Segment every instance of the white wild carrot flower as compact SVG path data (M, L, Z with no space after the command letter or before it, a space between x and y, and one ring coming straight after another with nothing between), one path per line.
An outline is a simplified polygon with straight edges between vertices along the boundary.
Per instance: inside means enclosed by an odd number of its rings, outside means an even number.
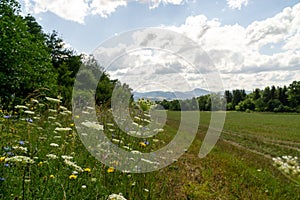
M16 105L15 108L18 109L28 109L28 107L23 105Z
M57 127L56 126L55 131L63 132L64 131L70 131L73 129L69 127L63 128Z
M45 97L46 99L47 100L51 102L60 103L61 103L61 100L59 99L57 99L49 97Z
M34 162L34 160L28 157L24 156L13 156L15 157L6 158L5 161L8 162L15 162L28 163L33 164Z
M34 113L35 115L35 112L27 110L25 111L24 112L24 113L33 115Z
M50 146L55 147L59 147L59 145L55 143L51 143Z
M98 130L104 130L104 129L103 125L97 124L97 122L92 122L86 121L88 122L82 122L82 125L87 126L85 127L92 128Z
M57 159L58 158L57 155L53 154L48 154L45 156L51 159Z

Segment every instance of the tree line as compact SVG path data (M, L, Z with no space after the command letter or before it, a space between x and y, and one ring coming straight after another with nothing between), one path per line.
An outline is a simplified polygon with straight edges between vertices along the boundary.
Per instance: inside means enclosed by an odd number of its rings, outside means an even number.
M165 100L161 101L156 101L156 103L161 105L164 109L171 110L193 110L210 111L212 108L212 95L215 95L214 100L214 108L226 108L226 110L244 111L251 112L249 111L266 112L300 112L300 81L294 81L288 86L278 87L272 86L268 86L263 89L256 88L251 92L247 94L245 89L226 90L223 94L210 94L191 99L183 100L175 100L169 101ZM198 105L196 107L194 101L196 101ZM226 104L226 106L222 106L222 104Z
M96 99L97 103L109 103L113 88L118 84L122 84L117 80L111 80L109 76L96 61L93 57L81 54L77 54L73 49L65 47L65 42L61 39L56 31L49 33L45 33L34 17L30 15L24 16L20 15L21 9L20 4L15 0L1 0L0 3L0 93L0 109L13 109L15 105L22 103L23 100L34 95L58 97L61 98L64 106L71 107L72 93L75 78L79 69L85 63L89 63L89 65L93 65L95 69L104 71L98 84ZM93 78L88 76L86 78Z

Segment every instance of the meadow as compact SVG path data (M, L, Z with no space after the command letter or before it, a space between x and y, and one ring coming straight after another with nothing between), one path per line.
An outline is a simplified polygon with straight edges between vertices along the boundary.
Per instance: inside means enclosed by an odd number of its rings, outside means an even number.
M110 166L106 166L93 157L82 143L77 133L73 118L81 118L80 114L73 116L71 111L60 105L60 100L51 98L30 99L22 105L16 106L14 113L1 110L0 115L0 138L1 142L0 159L0 199L130 199L275 199L300 199L300 172L298 159L300 148L300 114L292 114L228 112L226 118L224 129L218 142L210 154L202 159L197 156L210 121L211 112L201 112L200 123L197 135L193 143L183 156L167 167L153 172L137 174L116 170L118 162L112 162ZM106 116L100 117L99 124L114 144L129 151L149 152L158 149L171 141L177 131L180 120L180 112L168 111L166 125L157 135L147 139L133 138L121 131L109 116L109 110L99 113ZM146 123L139 114L135 113L134 120L138 123Z

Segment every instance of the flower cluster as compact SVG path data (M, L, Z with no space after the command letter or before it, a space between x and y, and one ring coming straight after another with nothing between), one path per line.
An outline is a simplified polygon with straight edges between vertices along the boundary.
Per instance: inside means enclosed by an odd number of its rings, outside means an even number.
M298 157L288 156L281 156L283 157L279 157L273 158L274 164L277 168L285 174L293 178L295 178L299 180L300 182L300 164L298 160Z

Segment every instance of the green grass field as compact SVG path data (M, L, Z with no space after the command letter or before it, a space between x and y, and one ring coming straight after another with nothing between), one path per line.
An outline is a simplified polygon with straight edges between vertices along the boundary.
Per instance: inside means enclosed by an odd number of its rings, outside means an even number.
M72 115L67 111L59 107L53 102L48 102L50 110L42 104L30 102L26 113L21 109L11 116L3 110L0 114L0 138L1 142L0 159L0 199L109 199L109 195L121 193L127 199L270 199L300 199L300 174L286 173L275 166L272 158L283 156L300 156L300 115L292 114L250 113L228 112L223 132L217 144L209 155L202 159L197 156L210 120L210 112L201 112L200 125L195 140L186 153L175 162L167 167L157 171L143 174L132 174L115 170L119 163L111 163L111 166L106 166L94 158L86 149L79 138L72 120ZM132 150L147 152L158 149L171 141L176 133L180 119L180 112L168 112L168 119L163 131L153 138L149 138L147 141L129 138L115 126L108 124L109 119L103 123L107 136L125 142L116 144L122 146L126 145ZM299 160L294 166L299 166Z

